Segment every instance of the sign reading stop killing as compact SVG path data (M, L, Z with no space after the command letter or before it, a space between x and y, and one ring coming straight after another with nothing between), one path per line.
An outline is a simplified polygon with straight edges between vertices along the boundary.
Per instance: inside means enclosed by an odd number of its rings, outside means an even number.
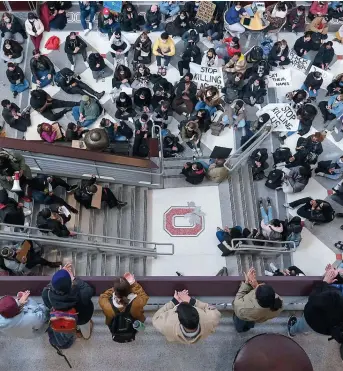
M298 119L295 111L289 104L285 103L277 103L273 104L269 104L264 107L256 113L257 117L265 113L269 114L270 118L270 122L273 126L275 131L279 132L296 131L298 130L299 123L299 119Z
M193 75L193 82L197 84L198 89L204 88L208 86L215 86L220 90L224 85L223 72L221 67L212 67L202 66L194 63L190 63L190 71Z

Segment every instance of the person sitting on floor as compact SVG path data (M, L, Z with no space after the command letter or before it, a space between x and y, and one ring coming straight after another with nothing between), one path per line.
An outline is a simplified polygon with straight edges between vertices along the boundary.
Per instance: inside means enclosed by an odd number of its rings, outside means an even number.
M215 50L217 54L218 55L223 58L226 63L230 58L232 58L235 53L240 52L241 52L241 48L238 37L228 37L223 39L223 44L220 42L216 41L214 42L215 46Z
M69 231L65 224L71 219L71 215L65 207L58 205L51 204L49 208L45 208L38 213L37 217L36 224L39 229L48 230L52 233L59 237L72 237L76 235L75 232Z
M206 173L206 177L211 181L218 183L220 183L228 179L229 173L227 169L226 169L224 165L226 161L226 159L219 159L217 158L209 167Z
M179 139L176 135L171 134L169 130L167 130L167 134L164 136L163 141L163 157L165 158L176 157L180 157L179 153L184 151L184 147L179 143Z
M151 106L152 100L152 95L150 89L146 88L147 87L143 87L135 91L134 96L134 103L138 112L143 112L147 113L152 112L152 104Z
M228 125L230 129L233 125L234 130L245 127L247 118L246 115L246 110L245 105L243 100L239 99L237 99L230 104L227 111L229 121Z
M291 266L286 269L282 270L281 270L274 265L272 262L269 264L271 271L266 270L264 271L265 275L270 276L301 276L299 277L305 276L304 272L297 267L295 266Z
M97 180L96 176L92 176L90 180L82 180L81 185L74 193L74 197L76 201L77 201L83 206L87 209L92 208L92 204L93 196L97 193L98 189L96 184L96 180ZM101 201L106 203L110 209L115 207L120 209L127 205L127 202L124 202L117 199L111 190L107 187L102 187L101 192Z
M300 32L304 32L305 26L305 19L306 17L305 8L302 4L296 8L292 9L289 14L288 12L287 18L287 22L285 26L286 30L288 31L297 33Z
M174 111L180 115L184 113L190 115L193 111L197 101L196 95L197 93L197 88L196 84L192 81L193 79L193 74L187 73L180 81L176 86L175 91L175 97L173 101L172 107Z
M304 106L304 104L308 102L309 98L309 95L306 90L302 89L298 89L290 92L286 94L286 99L291 102L289 103L293 109L298 109L303 106Z
M217 40L221 40L224 36L223 27L222 17L218 14L214 14L212 20L208 23L205 25L205 29L204 36L207 36L208 41L212 42Z
M343 24L335 34L335 38L332 40L337 42L339 43L342 43L343 41Z
M197 124L200 131L203 132L207 132L207 130L209 130L211 123L211 118L207 110L203 109L200 109L200 110L196 112L196 114L190 116L188 122L187 119L185 124L186 124L190 122L193 122ZM183 123L183 120L180 124L181 127L184 122Z
M37 127L37 131L43 141L50 143L54 143L56 141L60 140L64 140L64 135L61 127L58 122L56 122L52 124L46 123L39 124Z
M32 82L41 88L45 87L51 83L53 86L53 77L55 73L54 65L48 57L40 53L39 49L36 49L32 52L33 56L30 61L30 67L32 74Z
M269 22L269 25L262 31L265 32L272 31L276 31L281 28L286 21L287 12L288 8L285 2L277 2L276 4L270 5L266 8L266 10L264 14L265 15L265 19Z
M193 121L189 121L186 125L182 127L181 133L181 137L188 147L191 148L194 153L200 155L198 156L202 156L202 152L200 146L201 132L199 128L197 123Z
M14 63L19 64L23 61L24 55L22 46L17 42L13 40L7 39L6 39L3 44L3 48L1 52L1 60L2 58L5 62L10 62Z
M71 64L71 70L74 71L75 67L74 54L75 56L75 60L77 54L81 54L83 58L86 68L90 67L87 61L87 44L78 36L77 36L76 32L71 32L67 37L65 43L64 49Z
M262 104L264 101L264 97L267 93L265 83L263 79L257 79L251 78L245 86L244 85L243 92L243 101L247 104L251 106L255 106L257 104Z
M32 43L33 43L34 47L34 49L40 49L40 45L43 35L44 30L44 26L42 22L35 13L29 11L27 20L25 22L25 28L28 35L30 35Z
M261 222L261 226L262 234L266 239L271 240L282 240L283 225L282 224L279 219L274 219L273 216L273 212L270 198L268 196L267 201L267 214L263 205L263 200L264 199L260 198L259 203L262 219Z
M133 77L133 81L131 85L132 89L138 89L141 87L152 87L152 85L150 81L151 73L150 74L150 69L143 64L138 64Z
M179 36L180 37L190 28L189 23L189 18L187 12L183 11L181 11L179 15L177 15L175 19L171 22L167 23L165 28L166 32L172 36L173 37Z
M308 31L304 33L304 35L297 39L295 43L293 48L296 53L299 57L304 57L302 58L308 59L307 53L312 49L311 34L313 33L310 31Z
M343 94L338 94L340 95L335 95L330 97L328 101L323 101L318 104L318 106L321 111L324 121L324 125L327 121L332 120L340 118L343 114Z
M121 89L125 87L128 88L131 86L131 72L129 68L124 65L120 64L116 66L112 80L112 88L113 88L111 92L112 96L112 101L113 103L116 96L117 96Z
M80 19L82 27L84 31L84 35L86 36L93 28L94 20L96 14L98 10L97 2L89 1L79 1L80 13ZM87 19L89 16L89 22L87 25Z
M94 90L88 85L86 83L82 82L80 76L75 75L75 74L70 68L64 67L66 68L61 69L56 75L55 79L57 84L57 74L61 77L58 80L58 84L61 88L64 91L68 94L76 94L83 95L87 94L93 96L99 100L105 95L105 90L99 93Z
M124 122L126 121L120 121L120 124L111 122L109 119L103 118L100 123L100 127L104 129L106 131L110 141L111 142L109 143L126 141L132 138L133 134L133 132L131 128Z
M329 4L328 15L332 18L337 19L341 19L343 16L343 5L342 1L331 1Z
M268 61L271 66L284 68L283 66L290 64L290 60L288 56L289 54L289 48L285 39L280 41L276 42L273 46L268 56Z
M312 21L316 17L320 17L324 16L328 14L328 2L322 1L313 1L308 13L308 18Z
M164 102L162 101L159 107L156 108L153 113L152 118L154 124L160 126L161 129L166 129L172 118L170 114L169 109L170 106L168 102Z
M343 94L343 74L338 74L327 87L327 95L331 96L334 95L339 94Z
M221 103L221 99L219 91L217 87L213 86L208 86L204 88L200 90L199 90L197 94L198 102L195 107L196 112L197 111L201 109L205 109L210 113L208 114L213 115L217 110L217 105L218 107Z
M118 97L116 101L116 107L117 109L115 114L115 118L122 120L128 120L131 116L131 118L135 116L137 114L136 113L133 108L132 98L125 93L126 92L121 92Z
M320 68L324 70L328 70L331 63L335 55L332 41L328 41L322 45L317 53L313 62L313 65Z
M4 12L1 18L0 25L1 36L2 40L11 39L9 40L14 40L20 44L23 44L27 38L27 35L20 19L9 12Z
M229 74L229 75L224 88L223 87L221 91L225 94L224 101L227 103L231 104L234 100L242 98L243 93L244 81L244 75L241 73L235 73L233 74Z
M163 32L160 37L156 40L153 46L153 53L156 57L158 69L157 73L165 77L167 73L167 69L172 57L175 55L175 44L173 40L169 37L168 33L164 32ZM164 61L164 65L163 68L161 64L162 62L162 58Z
M181 78L184 74L184 70L190 71L190 64L191 62L199 65L201 64L201 53L200 49L197 45L192 42L189 42L181 57L182 58L178 63L178 68Z
M66 13L64 8L59 6L58 2L52 1L54 2L46 2L48 3L49 13L49 26L51 30L62 30L66 27L67 23L67 18Z
M340 179L343 175L343 156L341 156L335 161L330 161L332 160L324 161L319 161L318 164L317 168L315 170L315 174L319 176L325 177L329 179L336 180Z
M153 86L153 92L154 94L152 98L152 105L154 109L155 109L160 106L161 102L164 101L168 102L170 105L172 102L172 100L174 96L174 88L173 84L169 82L166 78L161 77L157 79Z
M127 56L128 56L131 45L127 38L121 33L120 28L113 33L113 34L110 40L110 52L112 56L114 59L114 66L121 64L128 66Z
M187 162L182 169L181 174L182 174L186 177L186 181L191 184L196 185L201 184L204 179L206 174L203 166L200 162L196 162L192 163L191 162Z
M115 30L119 29L121 27L120 26L117 22L115 15L111 12L109 8L104 7L99 13L98 16L98 29L101 35L102 34L106 34L108 35L108 39L110 40Z
M322 40L327 38L328 28L328 23L330 19L329 17L325 16L319 16L321 17L317 17L312 20L311 23L306 26L306 31L312 31L312 32L320 35Z
M19 203L12 198L8 197L8 191L4 188L0 190L0 219L1 223L17 225L24 226L25 222L25 217L30 216L32 212L29 210L23 210L24 206L23 203Z
M111 76L113 72L112 69L105 64L104 57L100 54L96 52L97 53L91 53L88 58L88 62L94 79L95 79L95 83L96 82L101 79L103 83L105 78Z
M74 106L72 109L72 113L75 120L80 123L83 127L87 127L96 121L96 119L100 116L102 112L102 108L99 103L95 99L90 97L87 95L83 95L81 101L80 106Z
M182 39L184 42L184 47L186 48L188 44L188 42L192 42L192 43L196 44L200 41L200 37L199 34L195 29L191 28L182 35Z
M203 66L212 67L218 67L219 65L219 59L216 53L214 48L211 48L206 51L205 51L201 61L201 65Z
M122 5L122 9L121 11L122 15L120 23L121 29L122 31L129 32L137 32L139 29L139 16L136 8L132 3L127 1L126 3Z
M243 53L238 52L233 55L233 56L229 61L223 68L223 71L227 72L228 74L233 73L240 72L244 74L247 68L247 63L245 57Z
M165 14L166 18L173 17L177 15L180 11L180 7L178 2L176 1L162 1L160 5L160 11L164 16Z
M162 15L160 9L158 5L154 4L155 5L151 5L150 9L147 10L146 15L146 23L144 26L144 31L149 32L154 32L163 31L164 27L164 25L162 22Z
M80 140L83 136L88 130L80 125L78 125L72 122L69 122L67 128L65 135L65 141L69 142L75 140Z
M28 127L31 125L31 122L29 109L24 111L23 113L20 113L20 108L14 103L12 103L8 100L2 100L1 102L2 108L3 106L2 116L6 123L7 124L12 128L16 129L22 132L26 132Z
M11 62L10 61L7 65L6 75L10 83L10 88L13 93L13 98L16 98L16 96L29 88L29 83L27 79L26 79L22 70L20 67Z
M284 168L283 171L285 174L283 178L283 182L281 188L285 194L301 192L305 188L308 183L311 176L311 168L308 166L298 166L290 169Z
M301 85L301 89L304 89L309 95L310 99L315 101L318 94L318 91L323 83L323 78L321 73L317 71L313 72L310 72L307 76L302 86Z
M134 54L133 59L133 65L140 63L146 64L150 64L151 62L152 48L152 43L149 37L148 36L147 32L143 32L137 39L133 45Z

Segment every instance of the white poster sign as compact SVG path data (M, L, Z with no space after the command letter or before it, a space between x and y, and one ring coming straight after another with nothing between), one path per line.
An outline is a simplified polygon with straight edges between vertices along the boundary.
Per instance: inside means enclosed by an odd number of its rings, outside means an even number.
M334 75L329 72L312 65L310 70L309 73L318 71L318 72L322 73L323 83L321 87L321 88L326 89L328 85L332 82L333 76Z
M268 76L268 87L272 88L285 87L290 87L291 85L291 73L290 69L284 69L286 70L271 71Z
M300 71L306 74L306 72L308 68L311 63L311 61L298 56L296 53L292 48L289 53L289 58L291 62L291 65Z
M223 72L221 67L213 67L201 66L194 63L190 63L190 71L193 75L193 82L196 83L198 88L201 89L208 86L215 86L220 90L224 85Z
M285 103L276 103L274 104L269 104L267 105L257 112L257 116L261 116L262 114L266 113L270 115L270 122L274 127L274 131L280 132L289 131L298 131L299 119L298 121L296 113L294 110L289 104Z

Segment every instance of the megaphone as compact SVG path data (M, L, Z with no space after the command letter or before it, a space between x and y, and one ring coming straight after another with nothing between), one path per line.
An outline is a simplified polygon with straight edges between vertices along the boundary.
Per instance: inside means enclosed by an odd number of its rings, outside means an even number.
M15 171L14 176L12 176L13 180L14 180L12 189L10 190L13 192L21 192L22 190L20 184L20 173L19 171Z

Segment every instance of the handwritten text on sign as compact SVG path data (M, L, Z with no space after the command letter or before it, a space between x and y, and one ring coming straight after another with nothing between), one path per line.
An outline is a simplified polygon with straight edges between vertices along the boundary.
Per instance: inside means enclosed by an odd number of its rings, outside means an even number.
M196 18L200 19L207 23L209 23L211 20L213 16L216 6L216 5L209 1L201 1L196 15Z
M298 56L294 50L292 49L291 49L289 54L289 58L293 67L306 74L306 72L311 62L311 61Z
M214 86L220 89L224 86L224 82L222 69L219 67L211 67L201 66L190 62L190 70L193 75L193 80L197 85L198 88L201 89L208 86Z
M268 82L268 87L274 88L281 87L287 87L291 86L291 74L290 70L281 70L279 71L271 71L269 74L268 78L269 84Z
M256 113L259 116L265 113L270 114L270 121L274 128L274 131L282 132L287 131L298 131L299 121L295 112L292 107L285 103L278 103L274 104L270 104L264 107Z
M313 65L312 65L310 70L309 73L312 72L319 72L322 74L323 82L321 88L326 89L328 85L332 82L333 76L333 74L325 70L319 68Z

